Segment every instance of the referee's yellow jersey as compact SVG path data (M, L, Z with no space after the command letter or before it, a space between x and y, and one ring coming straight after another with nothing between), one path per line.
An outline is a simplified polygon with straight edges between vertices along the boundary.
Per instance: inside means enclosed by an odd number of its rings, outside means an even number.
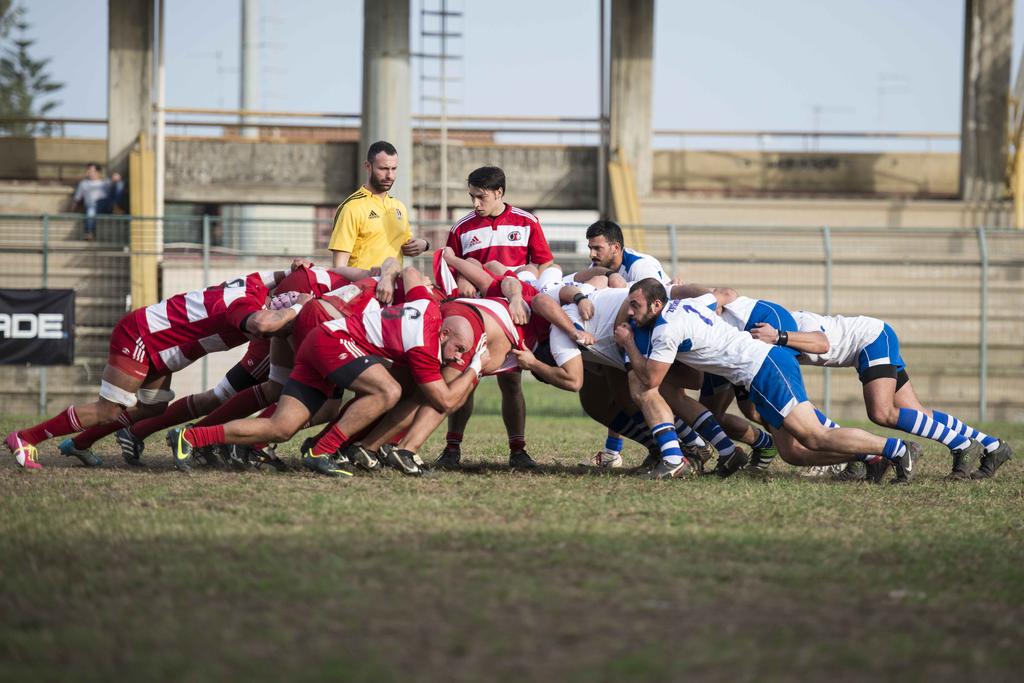
M401 264L402 260L401 246L412 237L407 208L401 201L386 193L383 199L377 198L364 187L360 187L339 206L335 216L333 232L328 246L330 250L350 252L349 266L366 269L380 265L388 257L396 257Z

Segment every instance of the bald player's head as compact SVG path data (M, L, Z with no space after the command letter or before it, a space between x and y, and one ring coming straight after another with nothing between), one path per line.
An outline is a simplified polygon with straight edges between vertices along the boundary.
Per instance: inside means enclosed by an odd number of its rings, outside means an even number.
M474 346L475 341L472 326L464 317L457 315L451 315L444 318L440 331L440 342L442 358L444 362L458 361L464 354Z

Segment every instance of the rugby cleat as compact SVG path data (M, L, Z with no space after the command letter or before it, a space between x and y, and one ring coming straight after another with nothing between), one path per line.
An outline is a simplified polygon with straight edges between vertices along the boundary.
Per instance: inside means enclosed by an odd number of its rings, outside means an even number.
M865 464L867 480L875 484L882 484L885 475L892 466L892 462L883 457L880 457L873 462Z
M520 449L521 450L511 451L509 455L509 467L512 469L535 469L540 465L528 454L526 450Z
M773 446L768 448L763 448L753 449L746 469L766 470L778 455L777 447Z
M225 462L231 467L236 470L243 471L249 469L251 465L249 454L250 446L235 444L225 444L222 452L225 456Z
M593 456L578 463L580 466L593 468L610 469L615 469L623 467L623 459L621 454L609 452L603 449Z
M972 478L972 470L975 462L979 459L983 452L983 448L981 444L972 440L967 447L955 451L951 451L953 458L953 465L952 470L946 478L948 480L967 480Z
M191 472L193 459L192 455L193 449L192 444L188 442L185 436L186 427L179 427L171 429L167 433L167 442L172 451L175 469L184 472Z
M461 455L461 451L459 450L445 448L440 455L434 462L434 467L438 469L457 469L460 467Z
M308 439L303 444L301 451L301 456L303 467L312 472L326 476L337 478L340 477L352 477L353 473L341 464L336 461L330 454L314 454L312 451L312 439Z
M264 465L269 465L279 472L287 472L291 470L288 464L276 455L276 445L272 445L263 449L251 447L248 450L248 459L256 469L261 469ZM335 459L339 466L343 467L347 464L347 460L340 456Z
M646 479L656 480L676 478L681 478L697 473L698 469L694 462L687 457L683 457L679 464L670 464L663 457L658 463L656 467L645 475Z
M868 474L868 469L865 463L858 461L852 461L847 463L844 469L833 477L839 481L866 481ZM882 461L888 463L883 457Z
M661 461L661 457L659 452L655 450L649 450L648 454L636 470L637 473L642 475L648 473L657 467Z
M204 447L195 447L193 450L193 458L196 463L205 467L218 467L220 463L220 459L215 453L215 446L206 446Z
M745 452L741 448L736 448L733 453L728 456L719 456L714 469L714 474L721 478L727 478L747 465L749 460Z
M395 448L387 452L386 459L387 465L399 471L403 474L409 476L420 476L424 473L417 464L415 460L415 453L405 449L399 449Z
M76 457L87 467L98 467L102 465L102 460L89 449L80 449L75 446L72 438L67 438L60 443L57 450L67 457Z
M892 464L895 476L890 483L900 485L909 484L913 477L914 467L917 465L922 453L920 446L915 442L911 441L904 441L905 449L904 454L899 457L892 460Z
M9 433L5 440L5 444L15 458L19 466L29 470L35 470L42 469L42 465L38 463L37 458L38 454L35 445L23 441L16 431Z
M144 448L144 442L131 432L129 428L125 427L117 431L115 435L116 440L121 450L122 457L127 464L132 465L141 465L140 458Z
M683 446L682 448L684 455L689 458L695 463L699 462L701 470L714 456L716 452L713 446L706 443L702 446Z
M838 463L840 464L827 465L807 466L800 469L800 476L812 478L831 476L836 476L843 472L847 467L847 463Z
M382 470L382 464L377 455L372 452L361 444L357 442L350 445L343 451L343 457L354 465L369 472L376 472Z
M1004 463L1012 459L1013 451L1011 446L1005 441L1000 441L1000 446L993 451L982 456L979 468L971 474L971 479L975 480L991 478Z

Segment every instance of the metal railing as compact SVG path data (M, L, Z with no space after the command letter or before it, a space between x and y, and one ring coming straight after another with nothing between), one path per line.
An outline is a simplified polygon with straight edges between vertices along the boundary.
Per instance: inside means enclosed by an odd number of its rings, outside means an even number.
M889 322L899 334L910 374L925 405L948 408L967 418L1019 419L1024 416L1024 233L1004 229L820 228L680 225L625 226L629 245L660 258L666 268L684 281L731 286L754 297L776 301L792 309L879 317ZM0 287L70 287L77 290L77 367L40 373L22 368L0 367L0 383L10 400L30 392L42 413L67 401L73 392L91 393L105 361L109 332L123 314L137 303L130 300L132 251L129 238L132 231L158 230L159 219L127 216L99 217L94 241L83 241L83 217L78 215L0 215ZM315 220L310 218L239 219L233 216L168 216L163 219L164 244L157 254L161 297L192 290L253 270L284 267L293 256L307 256L327 264L331 220ZM854 371L805 369L810 396L838 417L863 416L863 403ZM559 262L568 271L588 264L584 225L547 224L544 229ZM209 388L236 359L227 351L184 371L175 381L178 392ZM422 221L413 230L439 248L447 237L448 224ZM420 256L414 265L429 271L429 259Z
M688 128L666 128L652 130L652 146L661 149L717 149L763 151L876 151L880 150L957 151L960 136L958 132L785 130L723 130ZM357 138L362 116L358 113L324 112L265 111L207 108L165 107L164 111L169 137L241 137L241 127L255 128L261 138L321 139L329 137ZM455 143L462 138L475 140L486 139L503 144L546 142L560 144L597 145L599 137L599 117L561 116L448 115L447 120L449 135ZM69 131L98 131L107 125L107 119L63 117L0 117L0 134L6 125L30 124L47 127L53 133L63 137ZM433 114L412 114L413 130L419 139L435 139L440 132L440 116Z

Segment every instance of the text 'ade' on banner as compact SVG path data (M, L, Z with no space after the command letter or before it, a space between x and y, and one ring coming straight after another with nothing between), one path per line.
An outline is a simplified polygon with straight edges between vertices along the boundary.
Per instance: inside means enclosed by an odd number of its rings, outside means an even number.
M45 366L54 365L72 365L74 359L75 291L70 289L0 289L0 365L28 364Z

